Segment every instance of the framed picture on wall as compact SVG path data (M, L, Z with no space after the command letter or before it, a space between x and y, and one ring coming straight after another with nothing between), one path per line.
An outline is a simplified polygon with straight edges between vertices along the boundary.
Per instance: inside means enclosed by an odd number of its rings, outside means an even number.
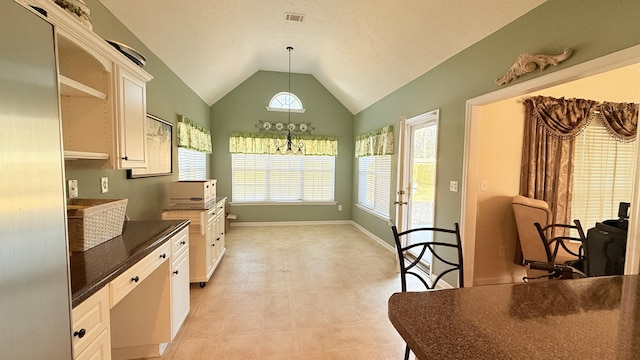
M172 175L172 147L173 125L164 120L149 114L145 117L146 125L146 136L147 144L146 149L147 165L147 169L134 169L128 170L127 174L129 179L146 177Z

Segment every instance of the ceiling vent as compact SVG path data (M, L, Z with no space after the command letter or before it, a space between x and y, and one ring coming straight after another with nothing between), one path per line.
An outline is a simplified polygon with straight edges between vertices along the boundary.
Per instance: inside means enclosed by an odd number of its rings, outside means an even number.
M304 20L305 15L303 14L289 13L285 13L286 17L284 18L288 21L297 22L303 22Z

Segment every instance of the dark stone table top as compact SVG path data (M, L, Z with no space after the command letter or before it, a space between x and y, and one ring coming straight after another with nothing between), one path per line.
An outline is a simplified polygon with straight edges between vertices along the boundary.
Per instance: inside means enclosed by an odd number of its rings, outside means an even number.
M189 220L156 220L152 221L131 221L125 223L122 235L114 238L83 252L73 252L70 258L71 287L72 299L72 307L76 306L106 285L122 273L168 240L174 235L189 225Z
M640 354L640 275L628 275L540 282L534 283L481 286L459 289L451 289L422 292L394 293L388 301L388 315L393 325L419 359L637 359Z

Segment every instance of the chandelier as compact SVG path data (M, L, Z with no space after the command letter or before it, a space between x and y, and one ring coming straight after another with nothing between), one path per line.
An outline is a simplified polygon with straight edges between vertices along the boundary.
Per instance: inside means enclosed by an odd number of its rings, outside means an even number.
M291 52L294 48L289 45L286 49L288 50L288 92L287 96L288 110L288 117L287 134L286 139L284 144L276 143L276 155L303 155L302 146L303 148L303 142L298 142L294 143L292 138L291 129L292 131L291 120L291 104L292 100L291 93ZM294 148L297 148L297 151L294 151ZM280 150L284 148L284 152Z

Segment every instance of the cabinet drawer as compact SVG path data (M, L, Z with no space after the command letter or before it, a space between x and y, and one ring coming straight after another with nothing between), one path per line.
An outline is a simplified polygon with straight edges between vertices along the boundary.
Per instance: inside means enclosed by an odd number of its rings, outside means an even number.
M109 316L109 291L107 285L96 293L75 307L72 311L72 334L74 353L77 355L84 351L104 330L108 328L110 323Z
M168 241L141 260L115 279L110 284L110 307L112 308L122 299L134 289L160 265L170 257L170 242Z
M75 355L74 360L112 360L111 351L110 333L109 329L105 329L98 337L95 341L90 344L82 353Z
M189 228L187 227L171 238L171 253L172 261L174 262L184 253L188 251L189 247Z

